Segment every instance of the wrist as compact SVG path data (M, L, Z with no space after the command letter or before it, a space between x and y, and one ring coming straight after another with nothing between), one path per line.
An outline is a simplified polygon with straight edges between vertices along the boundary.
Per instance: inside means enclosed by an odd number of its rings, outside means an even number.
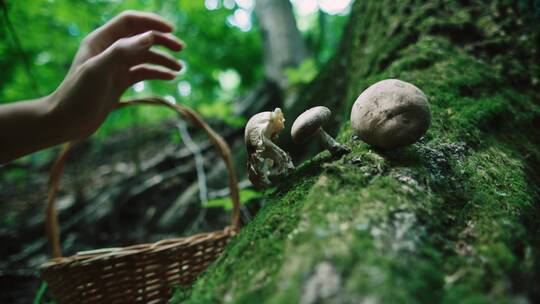
M56 113L55 109L56 107L56 103L52 92L52 94L42 97L40 101L40 109L44 112L42 113L43 119L45 119L48 123L48 121L52 120Z
M0 135L0 162L10 161L19 157L67 141L67 135L63 134L67 128L61 124L61 120L57 118L55 110L55 102L51 95L36 99L10 103L0 107L0 130L9 130Z
M76 137L75 131L76 129L70 121L70 119L62 105L60 94L56 91L47 96L43 97L43 105L44 117L45 125L49 126L51 131L55 132L54 137L56 137L58 142L64 142L72 140Z

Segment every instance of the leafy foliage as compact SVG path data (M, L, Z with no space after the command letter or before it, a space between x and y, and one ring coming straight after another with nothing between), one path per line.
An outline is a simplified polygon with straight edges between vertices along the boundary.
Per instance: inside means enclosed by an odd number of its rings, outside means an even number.
M311 57L300 64L300 66L296 68L290 68L286 70L286 75L290 83L294 85L297 84L306 84L312 81L316 77L318 70L315 62Z

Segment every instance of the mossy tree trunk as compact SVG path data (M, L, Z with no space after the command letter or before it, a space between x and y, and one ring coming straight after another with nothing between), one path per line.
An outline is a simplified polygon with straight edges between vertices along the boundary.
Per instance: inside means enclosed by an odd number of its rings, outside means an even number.
M337 54L313 83L306 87L298 102L286 112L293 117L310 106L324 104L334 110L339 139L353 148L353 153L336 160L324 152L303 163L288 181L269 194L269 202L230 244L223 255L187 293L177 292L174 302L204 303L223 302L248 303L375 303L440 302L453 303L540 302L540 195L539 184L540 154L539 46L538 21L529 15L528 2L496 1L465 1L359 0L354 4L350 21ZM397 78L413 83L424 91L430 100L433 115L432 126L421 142L404 149L385 152L377 151L356 139L348 122L349 111L358 94L375 82L387 78Z

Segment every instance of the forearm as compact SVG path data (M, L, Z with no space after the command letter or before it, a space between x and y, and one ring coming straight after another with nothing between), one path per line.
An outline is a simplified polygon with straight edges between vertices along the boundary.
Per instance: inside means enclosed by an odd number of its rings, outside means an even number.
M0 163L4 163L34 152L63 142L69 140L69 126L63 125L61 120L57 116L54 110L55 106L51 96L47 96L42 98L33 100L16 102L2 105L0 107Z
M148 13L128 11L115 18L86 37L78 52L68 75L54 93L44 98L28 101L17 102L0 106L0 163L7 162L39 150L61 143L87 137L93 133L104 121L120 97L126 89L137 82L154 79L159 80L172 80L176 76L174 72L181 70L181 65L173 56L153 49L153 46L159 45L176 52L180 51L185 47L178 38L171 34L173 27L167 21L156 15Z

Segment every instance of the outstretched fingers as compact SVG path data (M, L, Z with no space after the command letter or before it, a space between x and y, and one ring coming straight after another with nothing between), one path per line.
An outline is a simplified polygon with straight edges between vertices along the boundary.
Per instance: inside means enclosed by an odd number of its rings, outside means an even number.
M154 45L159 45L164 47L172 51L176 51L176 52L180 51L184 49L184 43L180 39L175 36L171 34L154 31L149 31L142 34L140 34L134 37L135 39L140 41L141 44L145 46L150 47Z
M179 61L172 56L164 52L156 50L149 50L141 54L136 60L133 64L139 64L148 63L157 65L162 66L175 71L180 71L182 67Z
M173 28L173 25L163 18L153 13L134 11L125 11L104 25L99 28L89 35L88 40L90 43L97 42L105 49L121 38L125 38L152 30L167 33L172 32Z
M172 71L157 67L141 65L131 68L129 72L129 86L141 81L148 80L170 80L174 79L176 75Z
M122 39L113 44L107 51L103 53L103 57L107 58L111 62L118 63L132 67L139 64L147 62L165 66L174 70L179 70L180 68L178 61L171 56L163 52L156 50L150 48L155 45L160 45L172 50L179 50L183 48L183 46L179 39L171 35L167 35L157 32L151 31L131 37Z
M101 55L103 66L110 67L118 67L120 71L124 71L119 74L128 76L125 83L130 86L140 81L153 79L164 80L170 80L174 79L176 75L176 71L180 71L182 67L179 61L171 55L159 50L153 49L152 46L156 45L160 45L172 50L181 50L183 46L179 39L171 35L154 31L150 31L127 38L120 39L111 46Z

